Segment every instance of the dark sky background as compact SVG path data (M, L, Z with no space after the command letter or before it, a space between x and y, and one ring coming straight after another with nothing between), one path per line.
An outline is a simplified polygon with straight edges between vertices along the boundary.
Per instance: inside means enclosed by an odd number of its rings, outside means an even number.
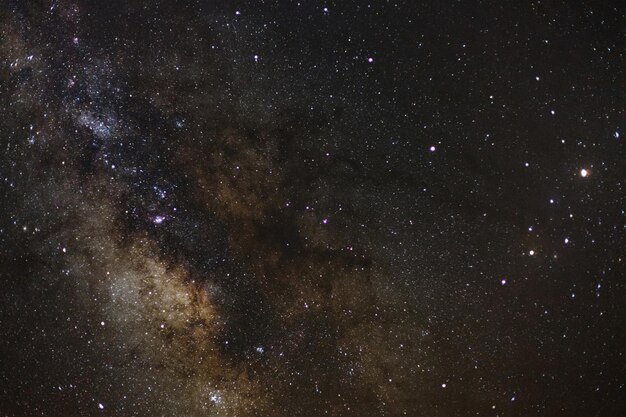
M626 8L622 2L596 1L272 1L0 0L0 415L5 416L241 416L626 416L625 166Z

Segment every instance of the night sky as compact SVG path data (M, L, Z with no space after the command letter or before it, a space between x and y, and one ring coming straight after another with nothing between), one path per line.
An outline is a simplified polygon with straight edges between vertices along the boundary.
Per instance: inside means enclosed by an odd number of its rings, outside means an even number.
M618 1L416 1L0 0L0 415L4 417L41 416L231 417L404 416L626 416L626 147L626 5Z

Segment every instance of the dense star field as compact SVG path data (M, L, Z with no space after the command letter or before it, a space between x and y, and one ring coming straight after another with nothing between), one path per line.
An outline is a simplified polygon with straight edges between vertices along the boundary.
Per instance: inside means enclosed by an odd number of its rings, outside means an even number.
M626 8L622 2L530 1L415 1L0 0L0 416L272 417L367 416L626 416L626 281L625 266Z

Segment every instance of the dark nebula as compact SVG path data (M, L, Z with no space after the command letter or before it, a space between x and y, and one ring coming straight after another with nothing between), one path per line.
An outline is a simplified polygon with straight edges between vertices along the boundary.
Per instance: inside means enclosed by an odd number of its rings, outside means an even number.
M365 1L52 0L0 0L0 416L241 416L626 416L625 165L626 9L621 2Z

